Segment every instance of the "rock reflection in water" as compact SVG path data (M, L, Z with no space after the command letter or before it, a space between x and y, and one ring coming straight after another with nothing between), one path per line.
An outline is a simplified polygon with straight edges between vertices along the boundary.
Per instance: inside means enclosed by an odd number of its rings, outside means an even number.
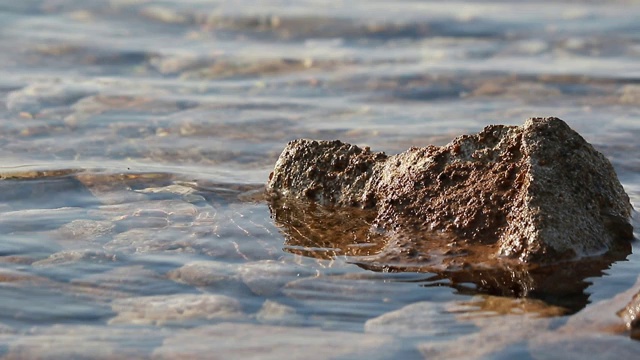
M286 203L274 200L269 205L272 217L281 229L285 238L284 251L300 255L322 259L330 259L341 256L357 257L374 255L382 251L385 245L385 236L370 231L371 224L376 215L375 211L350 208L328 208L311 202L307 203L291 199L287 199Z
M568 314L577 312L589 304L589 294L584 291L590 285L589 278L601 276L614 262L624 260L631 252L630 246L615 250L601 256L543 266L522 264L506 259L487 259L486 252L492 251L492 244L470 245L457 242L432 233L427 240L425 234L386 234L377 232L371 227L376 212L350 208L332 208L288 198L270 200L269 208L273 219L285 237L284 250L291 253L321 259L343 257L346 261L368 270L383 272L416 272L433 274L424 280L424 287L449 286L466 295L483 294L508 297L537 299L554 306L564 308ZM418 241L424 242L417 251L414 243L410 252L402 246L411 241Z

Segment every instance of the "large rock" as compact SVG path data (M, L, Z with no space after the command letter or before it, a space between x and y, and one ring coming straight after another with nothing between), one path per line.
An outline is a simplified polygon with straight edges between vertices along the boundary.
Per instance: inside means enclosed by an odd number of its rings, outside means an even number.
M629 220L633 208L609 161L563 121L556 118L531 118L522 126L491 125L476 135L462 135L443 147L412 148L401 154L390 156L336 141L297 140L290 142L279 158L266 188L272 199L301 198L332 206L349 206L373 209L378 213L373 223L375 229L395 234L396 240L387 246L402 248L401 257L427 260L429 251L439 246L475 262L497 257L517 259L526 263L546 263L600 254L618 247L629 247L626 241L634 237Z

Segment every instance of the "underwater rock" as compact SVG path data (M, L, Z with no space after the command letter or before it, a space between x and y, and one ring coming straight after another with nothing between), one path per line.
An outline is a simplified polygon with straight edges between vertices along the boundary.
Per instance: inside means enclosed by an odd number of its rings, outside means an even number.
M152 355L152 359L178 359L183 358L192 359L205 358L228 359L236 358L251 359L266 359L270 360L292 358L334 359L339 358L371 358L376 359L399 358L401 349L397 342L389 335L369 334L360 334L355 332L337 331L329 331L314 327L304 327L261 325L223 322L184 330L175 330L171 336L166 337L161 346L156 348Z
M411 336L432 337L445 336L455 331L456 334L463 334L470 331L474 326L462 324L457 324L454 316L446 311L443 304L435 302L426 301L422 301L411 304L390 312L385 313L377 317L367 320L364 325L364 329L365 333L383 334L391 334L397 336Z
M264 324L288 326L299 326L304 324L305 319L300 313L299 315L294 307L283 304L270 300L266 300L255 316L258 322Z
M174 295L164 295L135 297L116 300L112 302L112 310L118 314L109 320L109 324L147 324L164 326L165 325L181 325L220 320L241 319L245 317L238 300L224 295L204 294L176 294Z
M623 320L627 329L630 333L630 337L636 340L640 340L640 291L633 296L631 301L622 309L617 313Z
M484 258L512 258L527 263L547 263L601 254L613 249L629 247L627 240L633 239L633 229L629 222L632 206L610 162L559 118L531 118L522 126L490 125L476 135L462 135L443 147L411 148L401 154L390 156L336 141L297 140L290 142L280 156L266 187L273 202L289 198L308 199L323 205L374 209L377 214L371 230L395 234L396 241L390 243L395 256L415 260L426 259L436 243L458 254L471 254L476 244L492 250ZM432 240L441 238L447 236L447 241Z
M273 296L279 294L282 288L289 282L301 278L305 278L314 274L310 269L282 262L270 260L261 260L263 261L250 262L240 265L238 270L241 278L245 285L255 294L261 296Z

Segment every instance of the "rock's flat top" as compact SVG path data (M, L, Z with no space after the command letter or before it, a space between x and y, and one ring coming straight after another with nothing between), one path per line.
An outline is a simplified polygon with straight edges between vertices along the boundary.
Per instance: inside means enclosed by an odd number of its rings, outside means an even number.
M526 263L545 263L601 254L617 247L629 245L624 241L634 237L629 222L632 206L610 162L564 122L556 118L531 118L521 126L491 125L476 135L462 135L443 147L412 148L400 154L391 156L335 141L296 140L289 143L278 160L266 188L273 198L290 197L308 199L328 206L355 206L377 210L374 227L396 234L397 241L389 246L409 249L403 254L407 259L427 257L430 242L437 243L442 234L447 235L446 247L473 259L474 246L481 245L492 250L489 256L516 259Z

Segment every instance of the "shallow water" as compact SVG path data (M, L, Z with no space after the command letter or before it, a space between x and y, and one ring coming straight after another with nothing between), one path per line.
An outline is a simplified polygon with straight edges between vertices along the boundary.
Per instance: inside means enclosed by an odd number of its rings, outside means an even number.
M255 1L33 0L0 2L0 294L0 351L5 358L187 358L396 358L584 358L627 357L638 352L640 345L612 327L623 323L615 314L640 288L636 283L640 267L637 241L631 255L571 270L554 268L555 274L511 272L450 275L415 272L387 272L358 265L353 257L377 252L379 242L319 227L299 232L300 226L278 220L259 193L284 145L294 138L338 139L394 154L412 146L441 145L460 134L478 131L490 123L520 124L530 116L556 116L565 120L611 160L636 209L640 208L640 29L639 1L494 2L364 1ZM337 230L344 219L310 211L305 214L325 219Z

